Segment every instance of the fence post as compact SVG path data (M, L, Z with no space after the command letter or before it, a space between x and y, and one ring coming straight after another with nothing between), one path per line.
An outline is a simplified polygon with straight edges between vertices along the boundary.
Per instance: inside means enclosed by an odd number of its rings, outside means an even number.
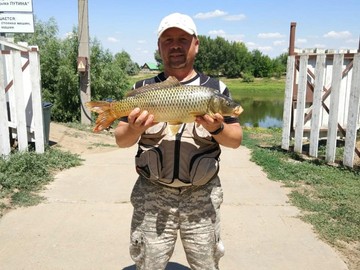
M290 139L291 127L292 103L293 95L293 91L295 72L295 57L293 54L292 56L288 56L287 63L286 81L285 88L285 92L284 105L283 116L282 139L282 149L289 150Z
M311 121L310 145L309 154L314 157L318 157L318 146L321 121L320 122L321 112L322 91L324 82L325 60L325 54L319 54L317 56L315 68L315 80L314 84L315 84L314 90L313 101L313 105Z
M353 69L351 85L348 116L345 142L345 146L343 162L345 166L353 167L354 159L354 150L356 147L357 123L359 118L360 96L360 54L358 53L354 55L353 65Z
M42 106L41 87L40 62L38 51L29 51L30 71L30 76L32 88L32 102L34 125L35 149L37 153L44 153L45 136L44 131L43 110Z
M25 100L23 92L23 78L22 74L21 55L20 51L12 50L12 58L14 71L13 86L15 95L16 105L17 125L17 129L18 147L19 151L28 151L28 141L26 121L25 107Z
M4 69L4 60L5 62L4 55L0 52L0 118L1 116L0 123L0 157L3 156L7 156L10 154L11 150L9 139L9 135L8 116L6 100L5 91Z
M341 86L342 76L342 71L344 56L343 54L334 54L333 64L331 88L330 108L328 123L328 130L326 150L326 161L329 163L333 163L335 160L336 151L337 133L339 105L339 99Z
M302 153L303 139L304 116L305 110L306 95L307 81L307 73L308 55L301 55L300 57L299 78L297 98L295 128L295 138L294 151L299 152L297 153Z

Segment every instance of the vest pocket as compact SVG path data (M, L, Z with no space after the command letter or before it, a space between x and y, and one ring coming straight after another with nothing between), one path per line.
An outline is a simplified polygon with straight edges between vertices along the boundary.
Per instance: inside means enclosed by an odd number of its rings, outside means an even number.
M158 148L154 147L146 150L139 149L135 158L136 170L138 174L150 180L157 181L161 178L162 166L162 156L161 152Z
M216 176L219 170L219 158L221 151L219 148L215 148L208 151L204 153L201 153L193 157L190 162L190 177L192 184L197 186L206 184L209 181L215 176Z

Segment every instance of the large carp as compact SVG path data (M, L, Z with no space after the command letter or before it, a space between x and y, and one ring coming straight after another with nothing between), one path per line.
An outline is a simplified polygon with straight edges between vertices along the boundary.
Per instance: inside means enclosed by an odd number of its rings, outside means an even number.
M241 106L228 97L222 94L217 90L207 87L191 85L183 85L174 77L169 77L166 81L148 85L141 87L129 92L123 100L110 102L102 101L95 101L87 102L86 105L90 110L99 114L93 131L98 132L108 127L117 119L128 115L134 108L138 107L143 111L145 110L154 115L154 122L168 122L169 125L180 125L178 124L193 122L196 116L202 116L206 114L212 115L219 113L224 116L229 116L238 117L243 110Z

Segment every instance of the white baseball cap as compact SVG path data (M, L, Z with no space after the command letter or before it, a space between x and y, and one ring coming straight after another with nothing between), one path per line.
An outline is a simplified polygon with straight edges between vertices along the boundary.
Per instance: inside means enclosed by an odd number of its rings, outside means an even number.
M170 28L178 28L183 30L191 35L193 35L197 36L197 31L196 26L193 20L188 15L177 13L173 13L169 15L165 17L164 17L160 23L158 30L158 39L163 33L163 32Z

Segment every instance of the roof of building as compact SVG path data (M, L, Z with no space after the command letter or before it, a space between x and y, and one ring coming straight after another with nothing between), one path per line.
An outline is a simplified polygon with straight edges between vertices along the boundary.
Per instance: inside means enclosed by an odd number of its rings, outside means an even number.
M156 63L148 62L144 64L142 68L147 68L151 70L158 70L158 65Z

